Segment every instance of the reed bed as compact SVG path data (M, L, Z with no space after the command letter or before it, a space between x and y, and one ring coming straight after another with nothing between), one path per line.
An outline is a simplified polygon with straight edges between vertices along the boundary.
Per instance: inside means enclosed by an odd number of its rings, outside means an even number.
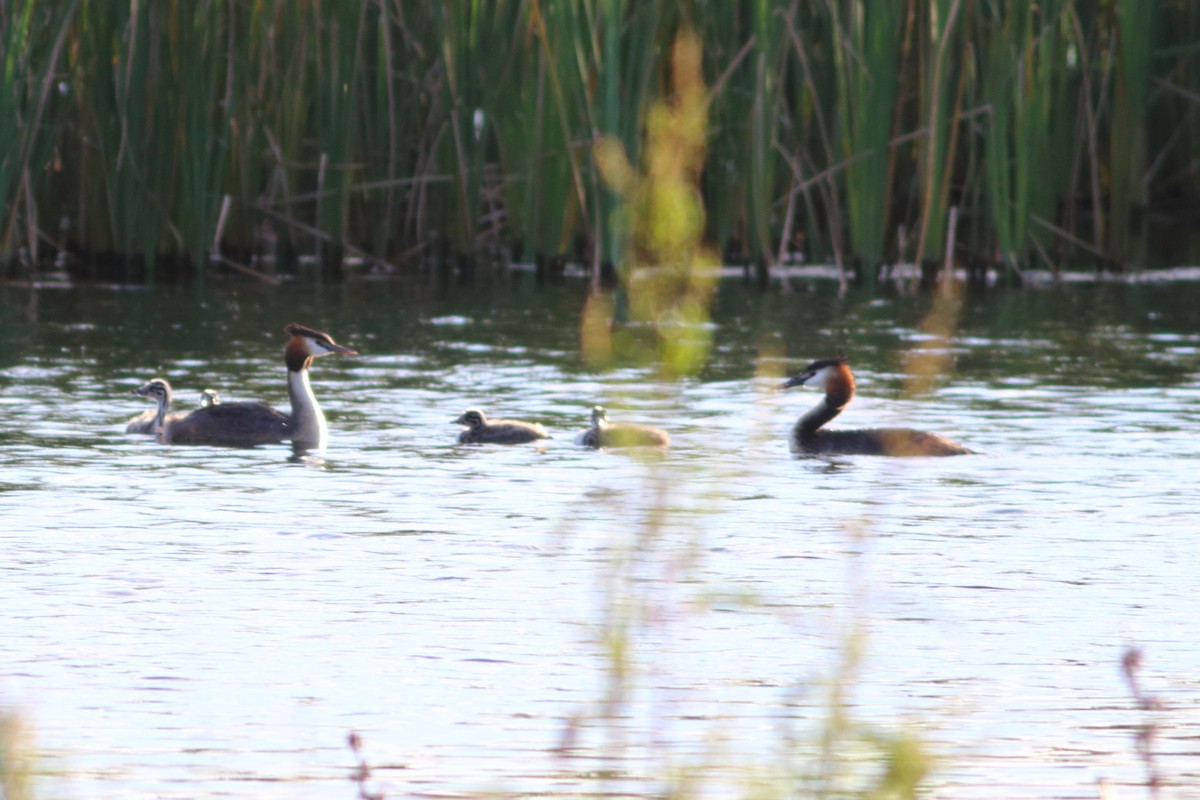
M1010 3L993 0L818 0L583 0L452 0L423 4L386 0L196 0L192 2L118 3L95 0L0 0L0 261L9 276L63 267L73 274L128 280L193 279L230 268L268 280L313 262L332 274L353 268L397 272L508 261L536 262L548 273L572 261L599 272L623 259L617 196L599 174L596 142L614 140L638 164L649 107L669 92L669 45L683 27L699 31L710 121L701 187L707 237L730 261L768 270L789 259L839 264L845 277L873 283L881 267L900 261L942 264L949 241L956 261L1018 277L1029 266L1089 265L1125 270L1185 257L1167 245L1194 228L1200 213L1200 7L1190 0Z

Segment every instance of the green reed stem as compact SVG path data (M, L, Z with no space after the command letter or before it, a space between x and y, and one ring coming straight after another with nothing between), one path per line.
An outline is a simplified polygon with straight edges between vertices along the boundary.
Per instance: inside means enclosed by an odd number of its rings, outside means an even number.
M981 5L981 24L987 31L980 69L982 93L980 105L992 111L984 150L991 219L999 252L1004 263L1016 271L1031 256L1030 219L1053 217L1056 203L1062 198L1063 179L1069 174L1062 166L1069 163L1070 145L1061 135L1063 115L1055 111L1064 92L1065 54L1069 31L1063 3L1046 3L1036 8L993 2Z
M893 108L898 91L897 66L903 28L901 14L903 6L898 3L845 2L839 5L830 0L829 6L837 36L834 49L840 129L839 156L847 162L845 177L850 247L863 263L868 285L874 286L877 264L882 263L888 231L888 213L892 195L888 179L888 145L892 135Z
M1157 4L1125 0L1115 0L1118 39L1117 60L1109 161L1109 169L1111 177L1109 210L1110 224L1107 248L1114 260L1125 265L1136 258L1132 237L1133 211L1136 206L1144 206L1146 199L1142 179L1145 169L1145 120L1149 93L1150 57Z
M48 242L68 244L84 266L109 259L146 268L126 271L131 278L152 276L158 264L174 275L202 267L224 196L238 209L222 231L224 247L263 252L262 230L270 224L277 255L364 250L409 264L435 253L488 254L510 248L525 257L623 261L616 199L598 178L591 146L601 137L615 137L637 163L650 101L666 87L666 46L684 21L701 31L712 124L701 182L709 236L765 264L793 250L818 260L858 258L870 280L899 225L911 233L908 256L941 258L949 206L962 210L961 247L1006 264L1098 253L1118 263L1141 264L1163 212L1200 202L1200 121L1195 93L1199 46L1197 5L1119 0L1109 6L1054 0L1032 6L984 0L909 0L905 3L681 0L494 0L423 4L373 0L158 3L14 1L0 6L0 148L0 261Z
M65 104L59 101L54 90L54 79L59 67L70 26L78 6L77 0L62 8L26 1L13 3L8 15L0 17L0 43L3 49L2 73L0 77L0 166L0 254L7 255L22 240L32 262L36 262L40 238L38 204L34 186L53 154L53 146L61 128ZM18 211L24 210L24 225L19 224Z
M945 242L948 186L952 175L951 166L955 152L957 115L959 107L955 89L957 82L954 70L957 25L962 8L962 0L932 0L926 11L927 15L921 26L921 50L924 61L919 106L925 129L918 160L921 212L921 220L915 260L919 262L924 258L941 259Z

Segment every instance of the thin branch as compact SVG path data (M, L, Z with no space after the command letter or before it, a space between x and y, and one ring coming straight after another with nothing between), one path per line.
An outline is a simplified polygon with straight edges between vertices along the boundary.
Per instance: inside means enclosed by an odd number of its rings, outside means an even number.
M1096 256L1106 262L1112 261L1107 254L1100 248L1093 245L1081 239L1064 229L1033 213L1031 220L1058 236Z
M310 235L319 240L330 242L336 242L336 238L318 228L267 208L258 205L257 212L273 220L284 224L303 233ZM397 266L377 255L371 253L348 242L341 242L346 251L362 258L376 262L394 272L398 270Z

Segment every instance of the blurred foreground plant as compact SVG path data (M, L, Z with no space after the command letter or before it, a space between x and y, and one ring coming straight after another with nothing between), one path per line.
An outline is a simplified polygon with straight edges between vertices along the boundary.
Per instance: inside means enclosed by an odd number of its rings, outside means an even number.
M1143 662L1143 652L1141 648L1131 646L1126 649L1122 656L1121 671L1131 696L1143 718L1134 726L1136 751L1143 765L1149 798L1158 798L1163 782L1162 775L1157 763L1155 744L1159 726L1155 716L1162 710L1162 704L1159 699L1145 690L1140 679Z
M701 526L685 523L712 511L722 491L697 499L678 490L684 479L696 478L685 462L648 458L644 492L603 493L613 506L605 518L629 521L613 528L614 543L598 576L603 606L597 637L606 666L605 690L595 719L606 742L602 753L609 764L598 774L602 780L623 777L637 765L649 765L651 779L662 782L661 795L678 799L709 796L715 780L741 785L747 797L841 797L912 798L928 769L928 760L914 737L880 732L850 718L848 696L858 678L860 637L839 631L841 647L818 732L788 732L772 743L754 743L752 750L778 753L770 764L740 765L721 752L728 733L715 724L701 753L680 749L669 731L671 717L653 717L650 734L630 722L643 710L646 673L657 670L654 645L683 614L710 614L716 604L759 610L767 604L743 592L715 590L697 578L706 551ZM640 164L635 168L616 136L600 136L592 146L597 168L621 201L610 223L620 231L623 249L616 290L592 293L581 322L581 349L586 362L599 369L621 360L655 367L666 388L704 367L713 346L710 311L715 285L717 257L704 242L705 218L699 186L705 163L709 95L701 74L701 44L695 33L683 32L671 50L671 93L647 111ZM589 718L575 717L564 732L562 751L572 751ZM652 759L632 756L642 746L652 751ZM733 474L713 483L726 486Z
M609 223L624 235L625 249L617 270L620 283L618 300L606 294L594 294L586 307L582 330L582 348L585 359L594 366L605 366L614 355L657 364L662 376L670 379L694 373L705 363L711 345L710 308L715 287L717 257L703 242L705 216L699 185L706 149L708 94L701 72L702 47L696 34L687 31L677 38L671 53L672 97L651 107L646 118L641 170L633 168L619 139L611 135L600 136L593 148L596 163L606 183L623 201ZM620 299L628 303L628 324L613 335L613 321Z
M31 800L34 796L32 788L32 770L33 760L30 736L19 715L9 710L0 708L0 800Z

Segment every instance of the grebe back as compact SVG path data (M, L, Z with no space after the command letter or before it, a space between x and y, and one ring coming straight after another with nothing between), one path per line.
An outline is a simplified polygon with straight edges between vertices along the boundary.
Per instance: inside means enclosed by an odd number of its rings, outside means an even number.
M629 423L612 423L607 420L607 410L598 405L593 407L591 415L591 427L576 438L578 444L593 448L648 447L667 447L671 439L665 430L649 426Z
M462 444L519 444L551 438L542 425L517 420L501 419L489 420L481 410L469 409L454 420L455 424L464 425L467 429L459 434L458 442Z
M159 438L165 443L185 443L247 446L291 440L294 446L305 448L323 449L327 440L326 421L312 391L308 371L313 358L332 353L343 354L356 354L356 350L336 344L328 334L293 323L284 328L290 337L285 353L291 414L285 414L263 403L251 402L224 403L216 401L162 427Z
M970 454L972 451L943 436L907 428L882 428L851 430L826 430L822 427L839 415L855 395L855 381L846 358L842 357L813 361L798 374L784 383L782 388L805 385L824 390L825 396L820 402L800 418L793 429L792 442L795 449L803 453L822 454L905 456L944 456Z

